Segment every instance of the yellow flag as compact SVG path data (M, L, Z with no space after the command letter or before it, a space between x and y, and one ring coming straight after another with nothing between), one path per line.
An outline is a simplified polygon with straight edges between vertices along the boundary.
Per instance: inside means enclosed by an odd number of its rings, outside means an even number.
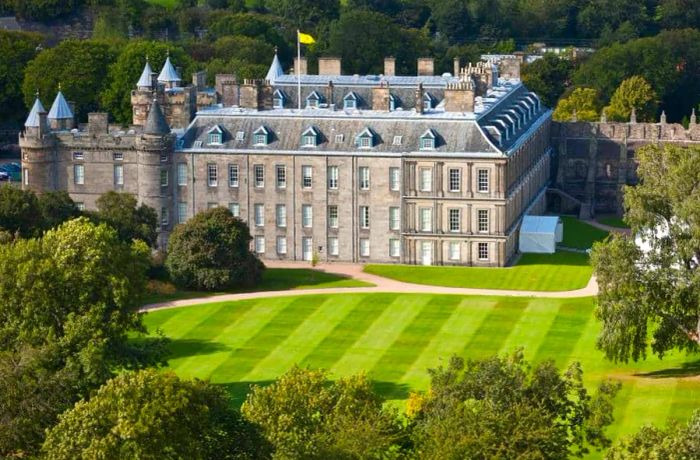
M314 38L311 35L299 32L298 31L298 36L300 44L314 44L315 42Z

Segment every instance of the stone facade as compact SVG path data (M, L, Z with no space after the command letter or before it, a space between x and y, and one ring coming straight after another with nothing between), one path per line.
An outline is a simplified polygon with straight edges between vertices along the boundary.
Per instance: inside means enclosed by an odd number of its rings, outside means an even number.
M165 246L173 226L214 205L227 207L250 225L254 249L265 259L309 260L315 254L327 261L381 262L494 266L504 266L516 255L518 230L523 214L543 212L552 159L550 140L551 112L517 80L498 80L498 70L489 64L467 65L454 76L433 76L432 62L421 60L419 76L352 77L339 75L340 60L330 58L323 63L321 76L303 76L302 85L303 110L295 109L298 91L294 76L279 73L275 81L238 81L233 75L217 76L215 89L202 88L203 75L194 75L192 86L178 86L179 75L148 87L147 75L132 93L135 125L127 129L107 125L106 114L91 114L89 123L72 130L50 130L42 112L20 136L23 159L24 187L39 191L66 190L86 209L94 208L98 196L111 189L135 194L140 202L155 208L161 219L160 245ZM339 108L351 93L358 104ZM394 61L385 61L389 71Z

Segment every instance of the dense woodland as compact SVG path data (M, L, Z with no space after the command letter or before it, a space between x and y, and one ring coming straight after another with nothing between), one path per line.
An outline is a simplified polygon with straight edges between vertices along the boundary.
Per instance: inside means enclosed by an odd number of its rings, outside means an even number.
M207 69L211 80L216 72L236 73L240 78L263 77L276 48L285 68L291 68L295 47L295 32L298 28L313 35L317 42L304 50L313 73L317 56L342 56L344 73L382 73L382 57L395 55L399 73L414 74L417 57L434 56L438 72L451 71L453 57L475 62L483 52L529 51L534 43L596 48L592 56L547 57L523 69L523 80L553 108L557 119L598 120L604 108L608 119L628 120L631 106L645 107L636 114L639 121L654 121L665 110L668 121L684 121L700 101L700 2L689 0L338 0L167 0L146 2L141 0L0 0L2 14L16 14L21 21L39 21L54 26L75 17L91 18L92 38L87 40L67 40L54 47L47 47L45 37L26 33L0 32L0 52L5 57L0 64L0 124L19 124L38 90L44 102L50 105L60 82L68 99L75 102L80 121L92 110L108 110L116 122L129 124L128 94L149 55L155 68L162 64L168 48L187 80L190 71ZM632 82L618 92L622 82L640 76L646 84L640 92Z

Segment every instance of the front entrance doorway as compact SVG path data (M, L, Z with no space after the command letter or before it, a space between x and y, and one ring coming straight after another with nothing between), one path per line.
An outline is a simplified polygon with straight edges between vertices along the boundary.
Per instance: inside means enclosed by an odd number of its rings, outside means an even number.
M423 241L421 244L421 265L432 265L432 254L433 242Z

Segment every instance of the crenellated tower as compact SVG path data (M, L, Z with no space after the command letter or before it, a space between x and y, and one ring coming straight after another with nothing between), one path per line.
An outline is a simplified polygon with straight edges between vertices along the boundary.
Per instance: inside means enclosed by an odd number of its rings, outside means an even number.
M56 140L50 129L47 113L37 94L34 104L24 125L24 131L19 134L19 143L22 153L22 188L26 190L30 189L39 192L56 190L56 157L55 148Z

